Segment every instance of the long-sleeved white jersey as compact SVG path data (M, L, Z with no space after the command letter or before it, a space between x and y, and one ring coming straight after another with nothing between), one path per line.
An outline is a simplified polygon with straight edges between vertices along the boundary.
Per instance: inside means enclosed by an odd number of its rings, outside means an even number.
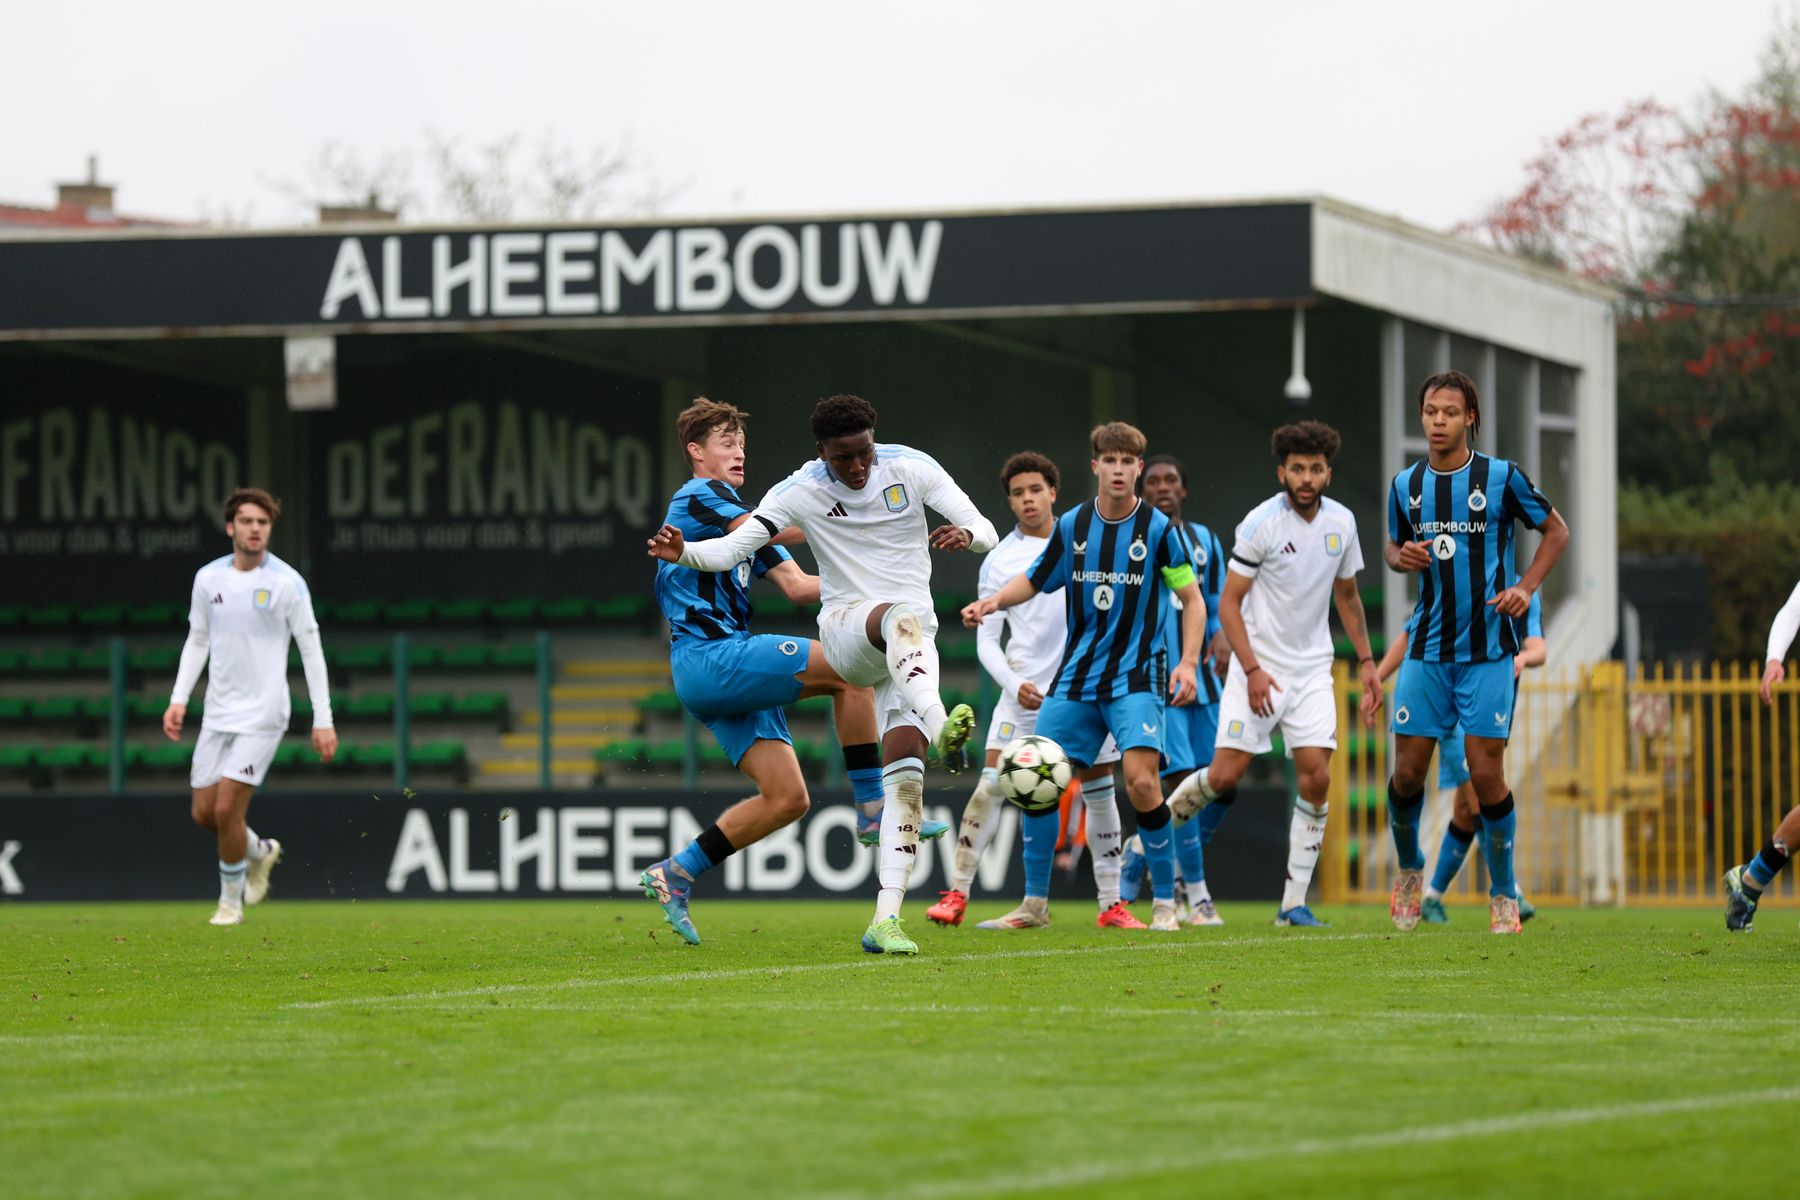
M1797 633L1800 633L1800 584L1797 584L1786 603L1778 612L1772 624L1766 650L1765 661L1784 661Z
M685 544L680 565L713 572L732 568L790 526L801 528L818 564L822 606L826 611L855 601L908 602L924 615L933 611L927 506L972 535L971 551L985 552L998 541L995 529L942 467L928 455L899 444L877 444L869 479L862 489L852 489L835 479L821 459L810 462L769 490L748 519L728 536Z
M1061 662L1067 641L1066 603L1060 595L1040 593L1025 602L987 616L977 631L978 653L982 666L1009 699L1017 700L1019 684L1028 680L1047 693ZM1049 543L1049 537L1032 537L1015 528L984 558L978 585L979 595L985 597L999 591L1009 580L1029 570ZM1002 631L1009 629L1010 637L1002 648Z
M185 705L210 656L203 728L227 733L276 734L286 732L292 712L287 677L289 639L299 646L312 704L314 728L329 728L333 723L326 669L309 590L297 571L272 554L265 554L262 564L251 571L239 571L228 554L197 571L192 594L189 636L182 654L171 702Z

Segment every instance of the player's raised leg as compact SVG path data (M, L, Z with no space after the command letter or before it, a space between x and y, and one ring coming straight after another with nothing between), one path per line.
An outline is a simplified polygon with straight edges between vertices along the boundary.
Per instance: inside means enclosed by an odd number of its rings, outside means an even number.
M962 766L961 752L974 731L975 719L972 707L962 702L947 711L940 693L941 682L938 650L927 622L908 602L874 604L867 619L866 632L871 643L886 653L888 673L896 689L918 717L932 751L946 768L958 772Z

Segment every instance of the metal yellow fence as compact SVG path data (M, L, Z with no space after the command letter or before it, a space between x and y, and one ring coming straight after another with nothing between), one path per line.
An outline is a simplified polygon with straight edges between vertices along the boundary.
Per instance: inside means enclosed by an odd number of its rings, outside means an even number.
M1528 670L1521 682L1506 766L1518 813L1516 864L1520 886L1534 902L1551 904L1690 905L1721 903L1721 873L1756 853L1788 810L1800 801L1800 673L1792 667L1769 708L1759 701L1759 669L1739 663L1628 672L1623 663L1603 662L1572 670ZM1342 662L1336 674L1340 750L1332 759L1332 814L1318 878L1326 902L1385 902L1396 866L1385 812L1390 749L1385 707L1371 729L1360 722L1360 686ZM1433 764L1423 825L1428 874L1450 813L1450 793L1437 790ZM1471 855L1446 901L1483 902L1488 888L1479 853ZM1766 902L1794 901L1797 872L1788 871L1767 894Z

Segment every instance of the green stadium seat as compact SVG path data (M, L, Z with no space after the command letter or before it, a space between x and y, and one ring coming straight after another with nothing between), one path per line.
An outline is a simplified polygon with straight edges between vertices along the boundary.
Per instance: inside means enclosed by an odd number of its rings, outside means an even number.
M685 744L681 741L669 741L650 745L647 749L643 759L653 766L668 766L681 767L685 761Z
M945 592L935 594L933 598L936 613L956 617L960 621L960 611L977 598L973 593L961 592Z
M529 624L536 620L539 604L536 599L514 599L489 604L487 610L489 620L502 625L514 625Z
M442 692L420 692L409 695L409 709L414 719L433 720L441 719L449 714L452 696Z
M463 744L455 741L432 740L416 744L411 748L410 761L413 768L421 770L459 770L466 762L466 752Z
M0 726L22 726L29 720L30 712L29 702L22 698L12 697L0 697Z
M46 605L27 608L24 615L26 628L37 631L62 631L72 629L75 622L75 609L69 605Z
M0 632L14 632L22 626L24 619L24 610L22 606L14 605L0 605Z
M802 608L777 591L759 591L752 598L753 613L757 618L772 619L782 619L795 617L802 612Z
M458 600L437 602L433 607L436 619L441 623L468 625L478 624L481 620L486 604L482 599L466 598Z
M132 670L150 673L171 673L179 668L180 646L137 647L128 651L127 662Z
M411 644L408 651L408 662L413 670L429 670L436 666L440 650L434 646Z
M39 724L71 724L79 718L81 707L81 698L69 696L38 698L31 703L31 714L33 722Z
M38 764L46 769L76 772L95 769L105 764L107 756L103 750L77 743L48 746L38 757Z
M42 746L31 744L0 745L0 772L9 773L26 773L34 769L43 750Z
M649 597L639 594L628 594L596 602L592 606L593 617L600 622L618 624L641 622L651 609ZM759 600L757 608L763 607Z
M337 602L332 609L334 623L341 625L357 625L370 626L378 623L382 614L382 604L376 601Z
M458 719L504 721L510 709L510 699L506 692L486 691L450 697L450 714Z
M393 719L394 697L392 693L377 693L338 701L334 713L348 720L359 721L367 720L382 721Z
M78 609L76 615L77 624L85 630L110 629L118 628L125 623L125 605L117 603L106 603Z
M390 667L392 656L389 647L378 645L352 646L336 653L332 666L347 671L365 671L369 672L384 671Z
M661 691L642 698L636 703L639 711L646 715L679 716L684 709L677 695L672 691Z
M27 670L28 656L22 652L11 650L0 650L0 676L22 674Z
M536 647L529 643L498 647L494 650L492 662L495 669L510 670L535 670L537 661Z
M444 648L440 653L437 664L440 669L448 670L477 671L483 670L492 665L494 652L491 646L477 644Z
M167 603L155 603L128 607L125 611L125 624L134 629L149 629L164 630L177 625L186 623L187 608Z
M815 739L796 739L794 743L795 754L803 766L819 766L825 762L829 750L828 743Z
M541 618L547 622L563 624L586 623L591 617L593 605L587 598L577 597L571 597L543 603L540 608Z
M76 652L74 668L77 673L84 674L105 673L111 670L111 654L106 648L89 648ZM178 659L178 651L171 651L171 659Z
M1355 655L1352 644L1348 638L1342 635L1335 635L1334 640L1334 651L1338 657L1354 659ZM1371 631L1369 636L1372 653L1378 658L1386 651L1386 640L1383 634Z
M141 763L146 769L157 770L186 770L190 764L192 755L192 746L180 743L172 743L165 742L144 747Z
M368 770L390 770L394 767L396 751L391 741L382 741L342 747L339 753L339 758L343 765Z
M389 625L421 625L432 621L433 605L430 600L405 600L385 603L382 607L382 616Z
M81 700L79 706L79 717L85 720L100 722L111 722L111 699L108 695L100 697L86 697Z
M937 642L941 662L955 664L970 664L978 662L978 644L973 638L959 638L948 641Z
M642 739L625 739L600 748L595 751L596 760L603 763L614 764L636 763L644 758L648 749L648 743Z

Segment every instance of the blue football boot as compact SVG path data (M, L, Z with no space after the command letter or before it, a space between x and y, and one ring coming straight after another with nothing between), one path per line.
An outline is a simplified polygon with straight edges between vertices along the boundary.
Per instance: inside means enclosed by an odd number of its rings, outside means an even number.
M879 846L881 818L879 814L872 817L866 817L859 812L857 818L857 839L863 845L873 847ZM943 836L951 828L947 822L927 819L922 822L920 832L920 840L930 840Z
M1288 909L1279 911L1274 923L1282 927L1295 927L1317 928L1328 927L1328 923L1319 920L1305 904Z
M664 860L651 866L640 875L639 882L644 888L646 896L657 901L662 908L665 921L688 943L698 945L701 940L688 915L689 888L691 884L682 880L671 860Z
M1754 915L1761 894L1753 897L1744 889L1744 876L1747 865L1738 865L1730 869L1723 877L1726 894L1726 929L1735 932L1752 932Z

